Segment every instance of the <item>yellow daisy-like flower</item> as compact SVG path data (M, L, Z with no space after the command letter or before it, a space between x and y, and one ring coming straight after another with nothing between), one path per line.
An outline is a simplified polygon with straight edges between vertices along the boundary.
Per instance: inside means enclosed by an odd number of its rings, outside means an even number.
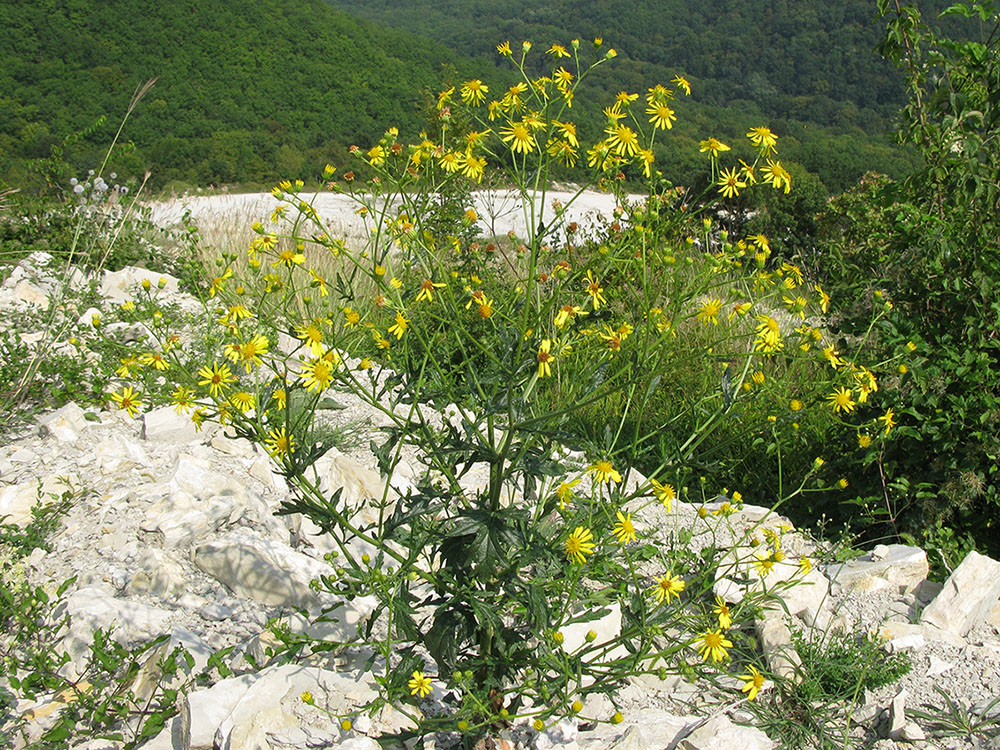
M646 114L650 115L649 122L653 124L655 128L662 129L672 129L673 123L677 119L674 111L664 103L650 105L646 110Z
M739 678L745 682L740 692L748 693L747 697L751 702L755 699L765 680L764 676L752 665L748 665L748 674L739 676Z
M562 482L555 491L555 493L559 501L559 506L560 510L563 510L573 497L573 488L579 484L581 480L580 479L569 482Z
M621 156L630 157L635 156L639 148L639 144L638 135L629 127L620 123L606 131L608 134L607 142L614 152Z
M579 142L577 136L577 132L575 124L571 122L566 122L554 121L553 123L562 138L575 147L579 147Z
M715 596L715 606L712 610L718 619L719 625L722 630L728 630L732 625L732 613L727 603L721 597Z
M710 322L716 326L718 323L717 316L722 306L722 301L718 298L712 298L704 302L699 309L696 318L704 322Z
M894 412L890 407L884 415L878 418L879 421L883 422L885 435L888 435L893 427L897 424Z
M255 408L255 397L251 394L245 391L239 391L230 396L230 403L242 413L246 413Z
M489 90L487 86L479 79L476 79L465 82L460 89L460 95L463 102L470 105L477 106L483 103Z
M551 377L551 364L554 360L556 356L551 353L552 340L546 339L542 340L537 354L538 368L538 378Z
M443 283L433 283L430 279L426 279L421 284L415 301L433 301L433 291L437 288L442 288L447 285Z
M501 128L499 132L502 141L508 145L514 153L528 154L534 151L537 145L531 131L530 127L522 122L512 123L507 127Z
M859 433L857 437L858 439L858 444L860 448L867 448L871 445L872 439L870 435L863 433Z
M853 411L856 405L853 399L851 390L846 388L841 387L835 389L827 398L833 408L835 413L849 413Z
M352 328L360 322L360 314L350 307L346 307L342 310L344 318L344 326L347 328Z
M599 483L621 483L622 477L620 473L614 469L612 462L608 460L601 460L587 468L587 472L593 476L595 481Z
M717 184L722 195L728 198L739 196L739 190L747 187L747 183L741 180L737 169L734 167L728 170L724 169L721 172L720 178Z
M767 166L762 169L762 173L764 176L764 182L770 184L776 189L783 189L786 194L790 192L791 186L791 176L785 168L781 165L780 161L774 161L767 159Z
M198 374L202 379L197 383L201 386L208 386L210 393L213 397L217 397L227 388L229 384L237 380L226 364L213 363L211 367L206 366L199 369Z
M749 130L746 135L754 145L759 147L763 152L772 151L777 152L776 146L777 137L768 127L754 127Z
M300 378L304 383L308 391L312 391L321 392L329 386L332 380L335 365L324 357L319 357L307 363L300 374Z
M641 148L638 151L638 158L639 162L642 166L644 176L648 179L651 175L652 165L655 160L655 156L652 150Z
M590 529L578 525L566 540L564 544L564 548L568 561L582 564L586 562L586 556L593 554L594 550L593 535Z
M757 553L752 564L758 574L764 579L773 571L776 560L774 554L769 551Z
M607 304L607 300L603 295L603 287L601 287L600 282L594 279L592 271L588 270L585 284L586 292L591 296L593 308L595 311L599 308L601 304Z
M261 335L255 335L250 339L238 345L227 345L224 350L226 357L236 364L242 363L248 374L254 366L259 366L263 364L262 355L268 352L269 342L267 338Z
M577 316L584 316L588 314L578 306L568 305L563 305L558 311L554 320L554 324L557 328L562 329L569 323L574 321Z
M676 76L670 81L676 84L680 89L684 90L686 95L690 95L691 91L691 87L687 79L681 76Z
M624 514L620 511L616 513L617 522L613 528L612 532L621 544L628 544L636 539L636 532L629 513Z
M707 661L719 662L728 658L728 654L727 649L732 648L733 644L724 635L721 630L714 631L710 630L704 633L696 639L696 643L700 643L698 650L699 655Z
M500 44L498 44L496 48L498 53L504 56L512 56L512 51L508 40Z
M661 577L655 579L655 583L650 590L658 605L665 602L669 604L671 598L679 598L680 594L685 590L686 582L678 576L678 577L673 576L669 571Z
M717 158L721 152L723 152L731 150L729 146L719 141L718 139L711 137L711 138L701 141L699 151L703 153L708 151L712 157Z
M195 392L180 385L174 392L171 397L172 402L175 407L175 411L179 414L185 414L193 409L195 401Z
M410 690L410 694L418 697L423 698L430 694L432 690L432 683L431 679L418 670L413 672L411 678L408 682L408 687Z
M120 392L112 393L110 397L117 405L121 409L126 411L131 417L135 417L141 405L141 397L131 386L127 386Z
M293 435L288 435L284 426L278 429L272 429L265 440L265 447L272 457L277 457L286 456L295 452L294 444L295 440Z
M323 330L315 323L296 325L297 338L303 341L308 345L313 356L318 356L322 354L323 350L322 339L323 341Z
M405 317L401 311L397 311L395 317L395 323L388 328L388 333L395 335L400 340L406 331L410 321Z
M667 510L669 512L671 508L673 499L676 499L676 489L670 484L663 484L655 479L649 479L654 491L654 495Z
M159 353L143 353L139 358L139 362L143 365L150 366L159 371L166 371L169 367L169 362Z

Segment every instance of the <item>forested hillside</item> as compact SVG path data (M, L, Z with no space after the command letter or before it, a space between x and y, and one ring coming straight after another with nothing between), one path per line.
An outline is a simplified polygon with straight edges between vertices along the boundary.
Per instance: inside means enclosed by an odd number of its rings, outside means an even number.
M24 172L24 159L45 157L68 135L91 126L101 116L108 117L103 127L66 154L78 163L93 165L112 137L136 86L152 76L159 80L135 112L123 137L135 145L125 170L152 169L154 185L177 179L200 184L240 181L260 181L315 172L326 161L345 156L347 145L375 140L388 125L413 126L421 90L437 90L443 64L463 66L456 56L441 45L353 18L317 0L162 0L153 4L136 0L7 0L0 9L0 177L20 187L32 177Z
M427 124L421 109L442 87L471 78L484 78L499 92L512 82L512 71L494 52L497 41L534 39L533 66L552 62L543 52L551 42L601 35L620 57L597 72L590 94L581 97L574 116L586 138L600 138L602 107L620 90L640 92L679 73L691 78L694 94L678 104L679 121L670 141L657 150L657 165L670 180L687 185L703 164L697 145L707 135L738 142L748 127L767 124L782 136L782 160L817 176L823 194L846 189L870 168L899 176L912 169L914 158L893 145L885 131L904 91L898 76L872 52L879 32L868 0L760 4L739 0L708 10L690 0L612 0L580 5L564 0L365 1L185 0L89 2L85 0L13 0L0 5L0 181L26 189L54 179L51 167L43 180L37 161L57 152L77 170L95 165L112 136L135 88L150 77L159 80L129 121L123 137L130 144L113 167L133 176L150 169L154 188L179 180L188 184L267 183L277 178L314 176L326 161L344 165L349 144L368 146L391 124L412 136ZM62 150L65 139L90 128L86 135ZM580 166L562 177L581 179Z
M770 117L783 117L824 125L859 127L871 134L881 134L904 97L899 73L873 51L882 32L873 0L797 0L705 2L701 0L603 0L583 4L574 0L328 0L332 5L384 25L401 28L449 46L466 55L490 55L495 41L530 39L544 44L576 37L587 41L599 35L615 46L620 56L608 85L639 90L650 78L668 79L680 71L696 84L699 102L723 106L736 105L756 109ZM951 4L942 0L925 0L919 3L927 19Z

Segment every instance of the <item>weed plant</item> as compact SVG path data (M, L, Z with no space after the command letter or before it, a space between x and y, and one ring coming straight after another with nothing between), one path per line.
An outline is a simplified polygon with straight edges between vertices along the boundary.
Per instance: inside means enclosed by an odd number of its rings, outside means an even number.
M138 364L109 399L132 416L161 399L147 389L151 379L167 378L174 407L199 423L211 419L267 449L295 494L281 512L304 514L331 537L338 550L319 589L338 597L375 596L379 605L364 635L382 695L365 712L390 704L411 719L411 733L453 732L467 744L512 721L528 722L539 732L566 715L618 723L621 712L594 714L588 696L613 696L628 677L642 673L715 675L751 644L732 623L753 613L769 590L761 585L732 607L710 595L717 574L767 576L784 559L779 536L757 547L737 535L735 552L711 545L698 552L687 546L698 530L673 524L660 536L656 519L680 498L706 501L715 495L690 467L691 456L772 378L789 373L822 373L814 391L831 414L849 414L859 401L874 401L878 381L824 342L817 322L829 301L823 289L807 285L798 267L773 260L766 236L733 237L699 214L702 205L752 189L791 190L791 178L776 156L777 136L761 125L748 129L758 159L726 166L727 145L712 137L702 141L712 194L692 197L656 175L654 147L672 127L677 99L691 89L682 77L608 103L604 136L587 149L577 138L571 107L583 79L616 56L597 39L591 48L551 46L551 74L533 79L524 69L532 45L498 47L522 80L494 99L486 82L472 79L438 96L436 131L409 145L391 128L371 147L350 150L368 179L327 166L325 177L354 201L367 229L363 244L348 243L325 226L300 182L282 182L272 191L279 204L242 253L223 252L207 296L215 324L196 352L158 310L156 289L137 289L134 314L150 328L158 345L133 355ZM312 464L331 447L316 414L329 388L347 392L385 415L384 439L371 445L384 476L394 476L406 446L417 451L409 488L365 503L322 491ZM793 482L783 464L783 440L802 404L793 391L755 436L777 463L776 507L808 493L836 488L815 456ZM469 191L493 173L521 198L527 234L481 239ZM620 208L596 236L584 237L564 216L565 209L591 186L614 191ZM549 169L585 159L593 178L565 203L549 201ZM714 510L703 508L693 523L726 525L743 501L733 489ZM686 382L697 382L660 421L645 420L647 409ZM621 191L626 171L649 181L646 200L631 204ZM587 410L602 410L601 430L580 434ZM629 471L623 462L644 450L646 476ZM431 694L444 700L444 712L421 710ZM310 260L319 254L336 260L331 273ZM621 625L598 633L597 621L608 615ZM573 459L565 442L585 450ZM742 677L756 687L759 671ZM880 438L892 430L890 411ZM470 470L485 477L470 486Z

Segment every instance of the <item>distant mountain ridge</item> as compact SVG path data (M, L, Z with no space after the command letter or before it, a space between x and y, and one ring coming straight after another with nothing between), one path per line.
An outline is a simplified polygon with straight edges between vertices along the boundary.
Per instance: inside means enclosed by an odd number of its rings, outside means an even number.
M106 114L107 122L89 142L73 149L79 161L93 163L110 140L137 84L156 76L157 84L135 112L123 136L137 147L129 160L136 169L151 167L156 183L176 179L200 183L267 180L318 172L325 160L344 158L347 145L372 142L390 125L412 128L422 89L437 90L443 65L467 69L468 64L443 46L355 18L318 0L158 0L155 4L138 0L7 0L0 11L0 176L18 177L18 164L26 158L47 157L51 146Z

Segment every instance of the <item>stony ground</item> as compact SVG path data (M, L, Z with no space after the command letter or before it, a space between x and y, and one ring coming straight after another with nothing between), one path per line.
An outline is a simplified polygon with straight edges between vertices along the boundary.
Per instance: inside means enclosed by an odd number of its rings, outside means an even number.
M70 653L69 675L82 664L95 628L112 628L116 639L131 645L167 633L172 645L184 644L201 667L218 648L234 647L227 661L236 675L189 694L180 714L148 748L378 748L372 737L405 726L408 720L394 710L356 719L350 732L340 728L338 718L375 695L375 680L363 667L366 651L349 646L287 665L269 665L270 619L281 618L292 630L348 644L357 637L358 626L373 612L374 600L336 601L310 588L310 581L328 570L323 538L306 518L273 515L289 491L262 450L208 425L200 432L169 408L152 410L133 421L123 413L69 406L43 416L0 448L0 515L23 525L41 496L72 490L75 499L47 554L37 549L20 569L7 573L52 588L70 577L77 578L52 618L70 617L56 647ZM1000 693L1000 563L973 554L943 587L927 582L928 560L923 550L893 544L846 563L817 566L809 573L810 586L796 586L783 595L784 608L767 611L754 627L773 672L794 675L796 660L789 650L790 627L816 635L837 629L880 634L886 652L907 651L914 668L897 683L864 695L850 711L852 741L865 748L954 748L978 746L969 740L932 738L906 711L926 703L941 703L935 685L968 706L981 706ZM738 700L738 681L725 691L711 685L640 677L623 687L619 705L627 719L618 726L567 721L541 734L517 725L497 739L496 747L572 748L770 748L781 742L753 727L746 706L720 711ZM732 544L750 527L777 529L788 521L754 505L709 527L695 507L677 502L668 514L646 517L643 531L665 535L679 526L696 529L693 546L712 536ZM325 455L315 468L323 485L361 499L381 496L384 482L364 439L354 439ZM34 258L0 288L0 326L16 325L47 300L53 279L46 279L44 258ZM383 419L378 411L336 392L340 406L329 418L348 435L376 434ZM774 578L791 577L801 555L821 560L824 546L792 531L783 537L789 560ZM128 269L100 280L106 304L118 303L144 275ZM33 716L37 735L60 707L56 695L37 702L22 701L17 710ZM714 590L732 602L743 596L739 582L721 578ZM293 610L317 611L335 607L335 622L317 624ZM412 457L404 457L403 469L392 485L400 491L417 469ZM197 306L170 282L162 292L190 310ZM424 747L449 746L455 737L427 738ZM438 687L423 708L430 712L442 703ZM306 690L316 696L315 707L300 701ZM628 480L642 486L646 481L633 473ZM606 618L592 627L615 628ZM601 716L605 706L586 707ZM39 331L22 331L31 340Z

